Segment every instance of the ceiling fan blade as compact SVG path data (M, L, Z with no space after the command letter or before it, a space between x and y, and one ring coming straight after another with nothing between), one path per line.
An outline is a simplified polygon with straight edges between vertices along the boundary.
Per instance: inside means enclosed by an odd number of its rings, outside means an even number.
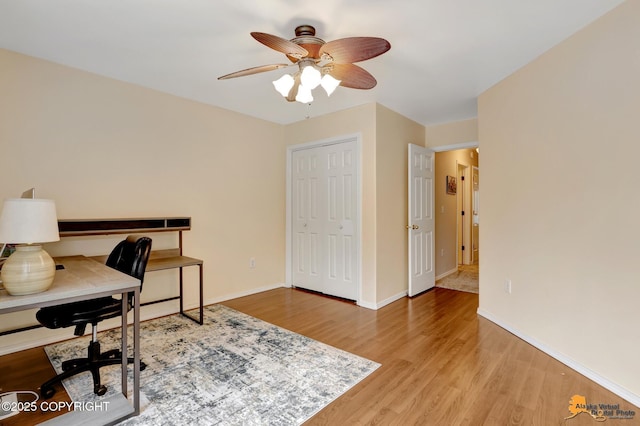
M382 54L389 50L391 46L389 42L383 38L369 37L352 37L335 40L325 43L320 49L319 53L321 57L325 54L329 55L335 63L346 64L362 61L373 58Z
M332 69L329 73L331 76L341 81L340 86L358 89L370 89L376 86L377 82L376 80L369 72L358 66L353 64L341 64L335 63L331 65Z
M271 65L265 65L251 68L235 72L225 75L218 77L218 80L222 80L255 74L270 71L287 67L291 66L291 64L273 64Z
M299 59L308 55L308 51L297 44L280 37L260 32L251 32L251 36L259 42L267 46L288 56L291 56Z

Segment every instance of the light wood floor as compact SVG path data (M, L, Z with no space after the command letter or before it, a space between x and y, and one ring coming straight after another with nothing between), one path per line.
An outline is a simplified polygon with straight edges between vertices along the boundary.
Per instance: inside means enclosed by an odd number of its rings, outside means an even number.
M620 404L622 409L631 409L639 413L634 420L607 420L606 425L634 425L640 423L640 410L499 327L477 315L478 295L437 288L412 299L404 298L377 311L358 307L351 303L293 289L278 289L222 303L239 311L383 364L379 369L308 421L307 425L343 425L366 424L399 425L589 425L599 424L585 413L566 421L570 397L576 394L585 396L588 403ZM0 386L6 389L35 389L52 371L41 348L0 357ZM0 421L2 425L35 423L34 416L17 423L21 415L13 417L15 423Z

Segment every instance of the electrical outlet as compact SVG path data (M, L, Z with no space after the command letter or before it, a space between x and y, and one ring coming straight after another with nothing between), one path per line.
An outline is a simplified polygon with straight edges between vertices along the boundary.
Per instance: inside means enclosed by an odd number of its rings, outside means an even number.
M255 258L251 257L253 258L250 258L249 263L249 267L251 268L255 268L256 266L256 262Z
M441 253L440 254L442 258L444 255L444 249L441 249Z
M505 293L510 294L512 293L512 283L510 279L506 279L504 282L504 289Z

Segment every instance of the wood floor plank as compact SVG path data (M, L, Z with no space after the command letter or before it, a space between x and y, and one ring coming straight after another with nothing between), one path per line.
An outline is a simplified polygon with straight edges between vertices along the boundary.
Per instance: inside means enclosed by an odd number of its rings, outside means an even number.
M594 420L585 414L567 421L569 401L574 394L584 395L590 403L616 403L640 413L639 409L482 317L477 316L478 295L437 288L411 299L404 298L375 311L359 307L353 303L299 290L282 288L228 301L224 305L333 346L380 363L382 367L310 419L306 425L542 425L593 426ZM53 372L41 347L20 353L0 357L0 387L7 389L34 389ZM35 424L34 417L20 421L20 414L0 425ZM607 424L640 425L640 416L631 421L608 421Z

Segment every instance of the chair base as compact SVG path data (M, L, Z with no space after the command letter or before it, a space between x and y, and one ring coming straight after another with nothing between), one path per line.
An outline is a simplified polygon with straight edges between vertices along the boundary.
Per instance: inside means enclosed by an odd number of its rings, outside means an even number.
M65 379L86 371L90 371L92 375L94 384L94 394L101 396L107 392L107 387L101 384L100 373L99 369L104 366L122 364L121 350L111 350L101 354L100 351L100 343L97 341L91 341L88 347L87 358L83 358L68 360L62 363L63 372L54 377L41 385L40 392L42 398L47 399L52 397L55 393L54 385ZM140 371L144 370L146 366L145 362L140 362ZM129 364L134 362L134 358L126 358Z

